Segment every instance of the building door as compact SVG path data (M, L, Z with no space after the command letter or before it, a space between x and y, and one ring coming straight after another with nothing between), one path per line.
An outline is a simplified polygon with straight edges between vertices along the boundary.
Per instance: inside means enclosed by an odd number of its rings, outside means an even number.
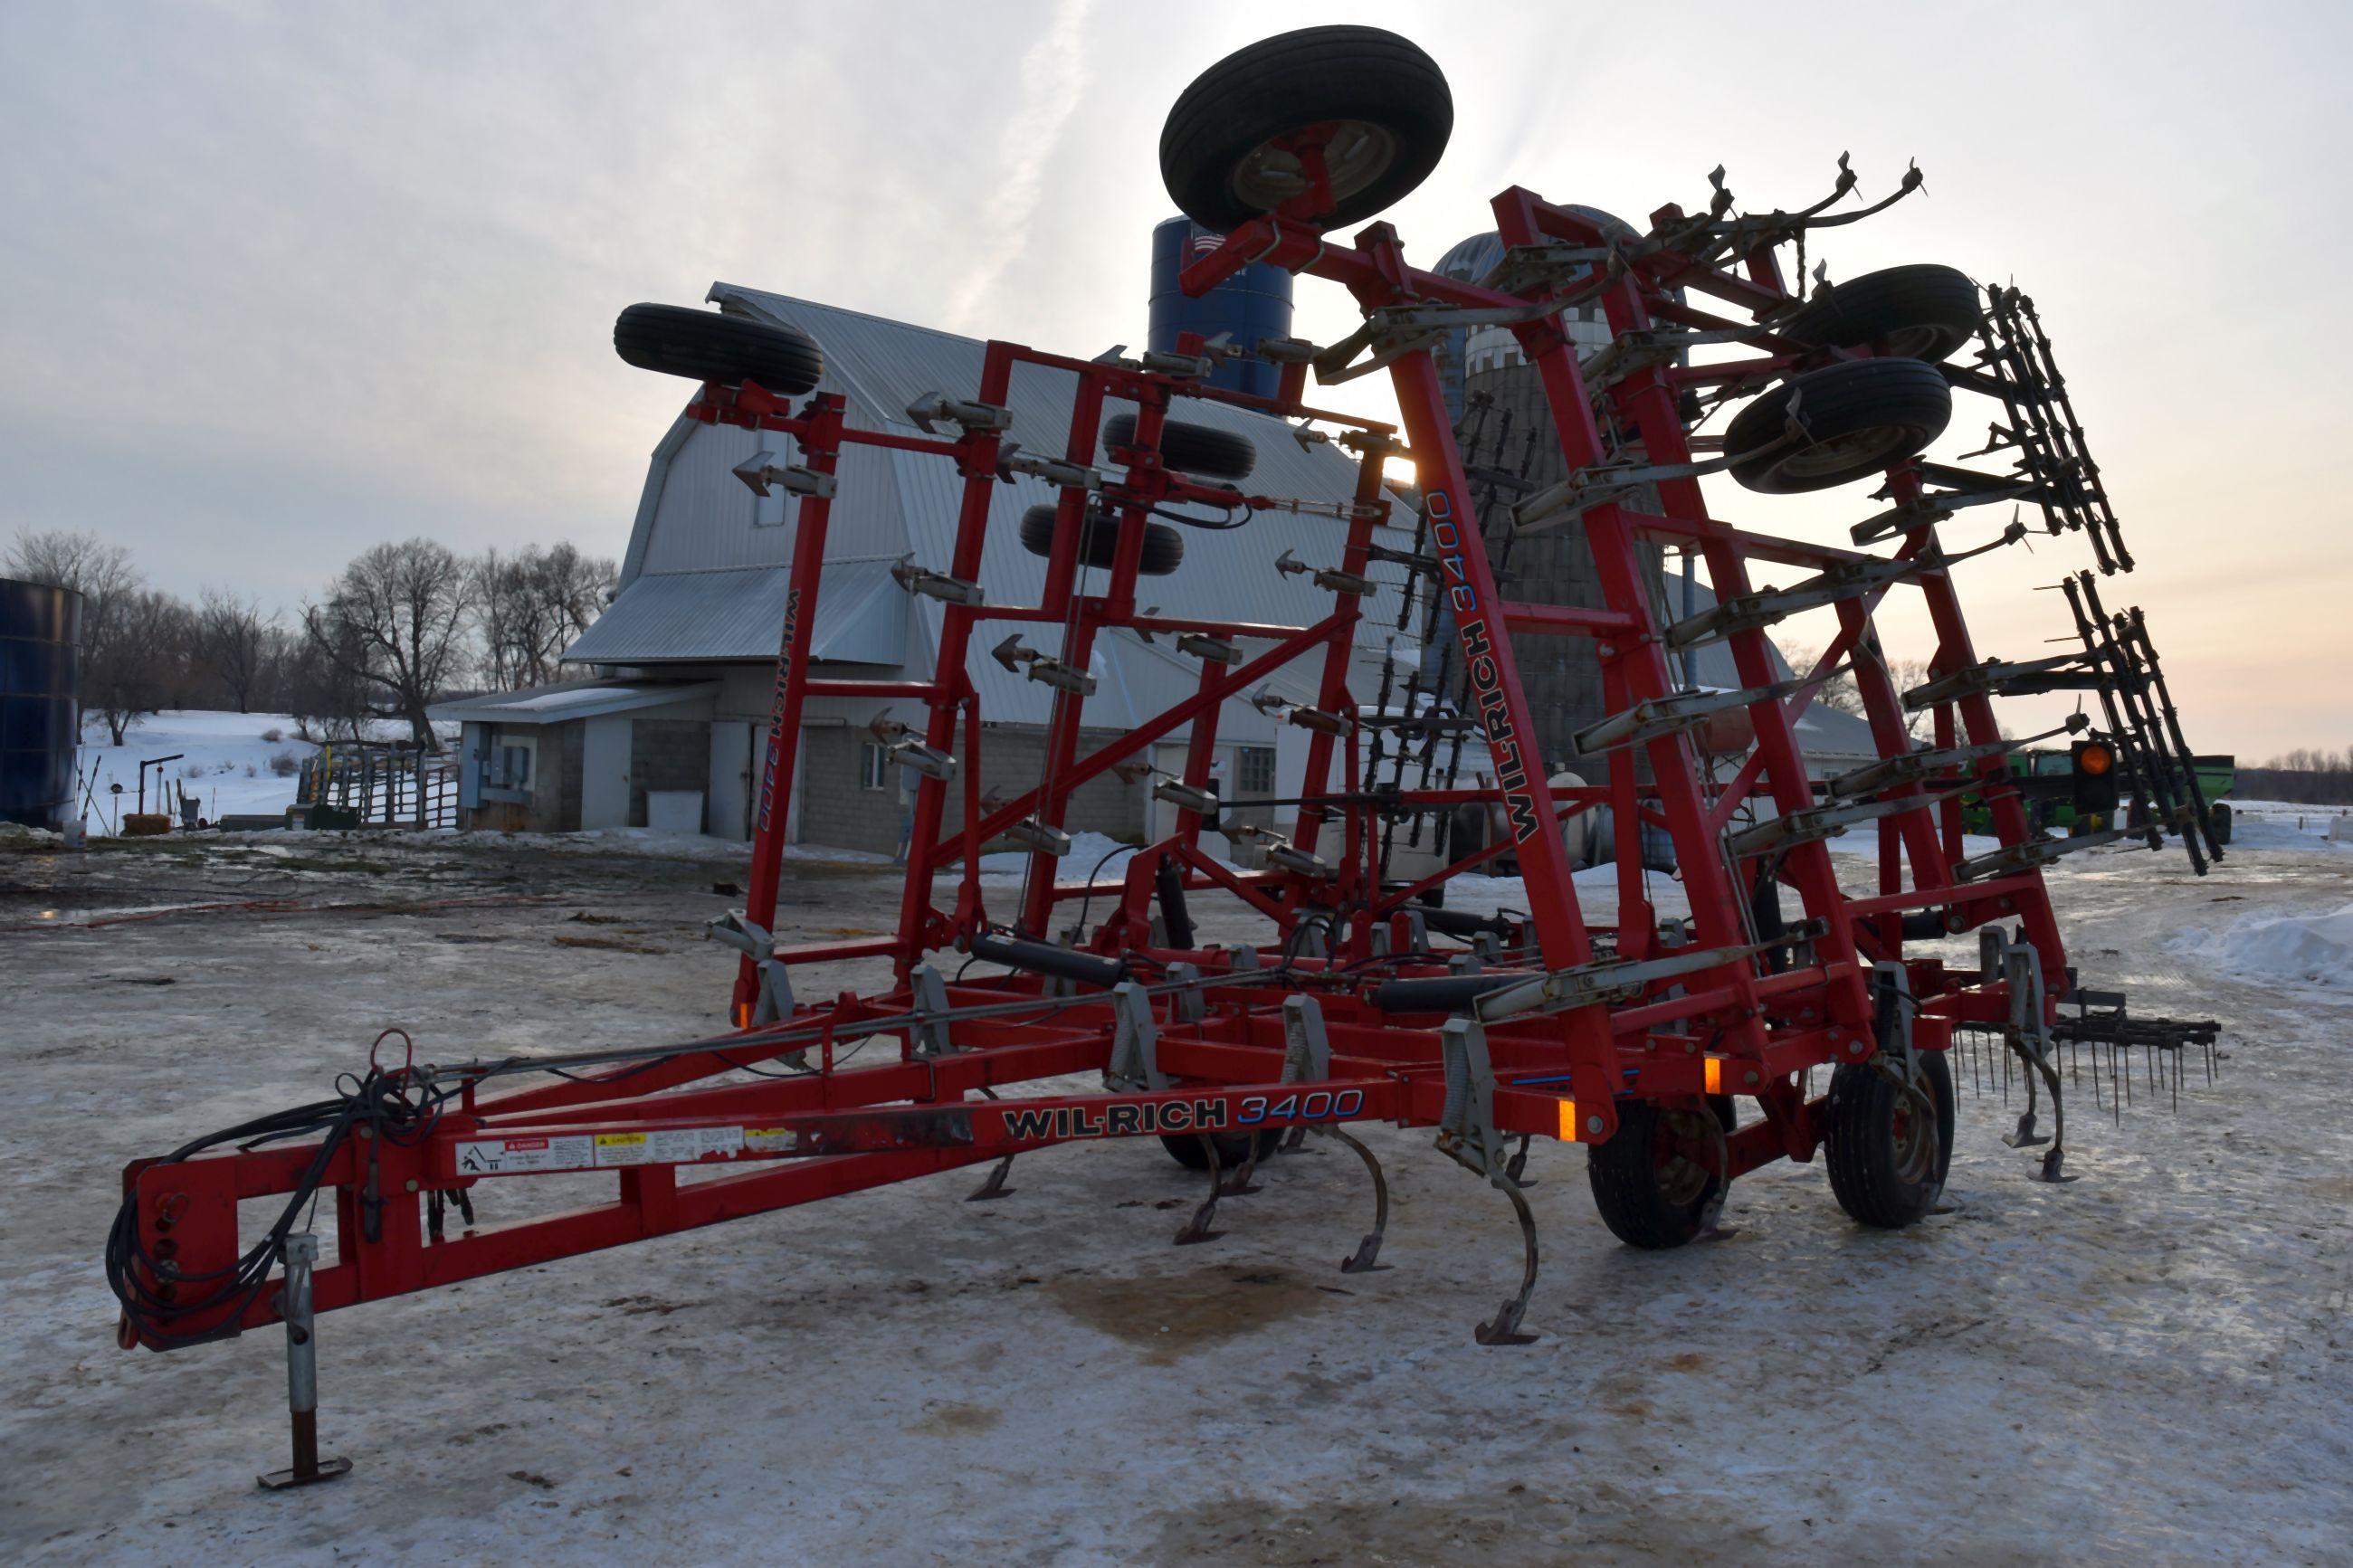
M712 836L739 840L750 838L758 776L765 761L757 744L765 727L742 721L715 719L711 729L709 779L709 829Z
M632 721L625 716L605 716L587 719L584 724L581 826L585 830L629 825Z

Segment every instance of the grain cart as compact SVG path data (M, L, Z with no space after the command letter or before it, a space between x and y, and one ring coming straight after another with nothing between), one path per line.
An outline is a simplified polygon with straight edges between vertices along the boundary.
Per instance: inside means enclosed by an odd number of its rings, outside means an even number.
M1208 1241L1219 1208L1306 1135L1337 1140L1366 1166L1373 1215L1341 1269L1376 1268L1389 1206L1380 1165L1352 1123L1415 1127L1513 1209L1523 1264L1478 1341L1525 1343L1538 1249L1521 1164L1536 1137L1584 1144L1600 1215L1632 1247L1676 1248L1715 1230L1734 1181L1773 1160L1823 1161L1834 1199L1862 1226L1908 1226L1936 1203L1953 1142L1956 1030L1991 1031L2031 1087L2010 1140L2061 1180L2065 1133L2052 1030L2073 979L2043 868L2121 836L2037 837L2011 784L2004 739L1994 702L2048 670L1989 659L1969 637L1956 569L2027 531L1978 520L2047 481L1971 474L1920 459L1953 416L1957 352L1985 327L1985 297L1951 268L1904 267L1801 295L1783 252L1894 205L1921 184L1915 170L1867 206L1843 156L1827 195L1798 210L1737 215L1720 170L1702 207L1662 206L1640 232L1516 186L1493 200L1504 260L1475 282L1420 271L1380 212L1424 180L1446 146L1454 110L1439 67L1409 41L1370 27L1331 26L1271 37L1209 68L1167 117L1159 162L1178 206L1225 238L1183 275L1194 293L1260 260L1347 290L1363 324L1340 342L1257 344L1280 376L1271 397L1210 385L1228 342L1089 359L992 341L976 385L937 388L892 420L852 419L814 341L780 326L694 308L632 306L615 328L623 359L699 384L690 416L760 435L744 482L789 498L796 528L746 906L714 928L737 952L732 1031L656 1049L583 1049L431 1067L396 1048L326 1098L130 1164L106 1256L125 1345L170 1350L283 1321L293 1371L296 1483L335 1472L315 1451L312 1353L316 1313L971 1165L990 1167L976 1198L997 1197L1020 1154L1071 1142L1157 1136L1201 1176L1200 1202L1173 1240ZM917 718L875 733L919 783L893 932L800 945L776 937L784 830L805 703L818 697L891 698ZM893 572L931 630L929 675L884 683L812 668L831 506L875 450L938 476L954 509L953 547ZM1540 376L1568 478L1495 507L1466 471L1432 348L1460 326L1505 327ZM1157 612L1145 584L1168 573L1218 570L1222 525L1280 510L1320 519L1324 546L1280 563L1320 607L1284 625ZM1203 847L1219 712L1240 695L1305 734L1293 826L1257 828L1256 867L1241 870ZM1589 640L1612 711L1577 738L1587 783L1548 782L1512 650L1527 635ZM1068 861L1072 793L1181 736L1183 765L1148 774L1175 823L1106 882ZM1319 502L1254 489L1251 445L1188 414L1218 402L1281 417L1361 459L1353 500ZM1373 704L1350 681L1356 629L1394 595L1451 638L1443 689ZM1196 668L1192 693L1137 724L1091 726L1092 649L1110 636L1163 638ZM1607 603L1581 608L1510 600L1491 565L1498 531L1576 528L1588 539ZM997 670L1051 693L1042 768L1018 796L985 799L978 784ZM1757 492L1874 499L1850 547L1752 530L1711 507L1705 479ZM1811 779L1794 725L1839 672L1858 685L1877 760ZM1489 807L1504 830L1412 879L1383 876L1384 845L1469 805ZM1926 684L1898 688L1874 616L1889 595L1919 595L1935 632ZM572 1213L501 1219L501 1189L543 1173L607 1173L607 1196ZM1423 896L1510 851L1525 884L1524 912L1431 909ZM1607 806L1620 847L1615 883L1579 900L1561 824ZM1476 726L1493 782L1396 775L1398 756ZM1659 551L1696 552L1715 605L1670 619L1645 586ZM1833 614L1839 635L1811 668L1777 675L1767 634L1806 609ZM1317 407L1309 385L1386 374L1402 426ZM818 1001L794 987L807 964L887 960L888 987ZM1214 894L1249 910L1261 933L1228 946L1198 940L1192 904ZM1669 838L1689 914L1661 918L1642 833ZM1676 655L1708 643L1728 647L1739 686L1686 687ZM982 848L1008 841L1027 852L1017 897L983 886ZM1012 530L1030 558L1023 576L990 580L983 541ZM1579 358L1561 321L1586 306L1607 315L1609 347ZM1045 378L1060 390L1050 425L1015 419L1016 384ZM1862 826L1881 847L1845 884L1828 841ZM1961 799L1982 795L1999 847L1964 854ZM328 1257L301 1217L322 1197L337 1222ZM1969 931L1980 941L1966 963L1915 948ZM239 1203L280 1205L261 1235L239 1234ZM1099 1077L1084 1094L1034 1087L1075 1073Z

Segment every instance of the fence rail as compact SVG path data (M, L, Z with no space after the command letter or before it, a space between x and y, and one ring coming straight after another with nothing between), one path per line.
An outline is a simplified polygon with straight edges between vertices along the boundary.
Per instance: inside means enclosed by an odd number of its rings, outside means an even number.
M330 745L302 763L298 783L297 805L348 813L360 826L453 827L457 825L458 770L453 764L405 746L338 747Z

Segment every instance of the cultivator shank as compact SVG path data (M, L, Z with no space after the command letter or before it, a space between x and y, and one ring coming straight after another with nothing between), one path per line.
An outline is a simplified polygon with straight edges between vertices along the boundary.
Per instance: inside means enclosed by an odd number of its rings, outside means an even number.
M1857 183L1799 212L1735 216L1719 173L1707 211L1662 207L1641 233L1515 187L1492 204L1506 259L1482 282L1419 271L1388 224L1337 230L1387 181L1303 79L1290 132L1220 153L1218 116L1180 108L1164 152L1172 189L1196 189L1189 160L1233 158L1231 190L1275 192L1247 213L1196 212L1230 231L1183 277L1196 292L1261 260L1349 290L1366 325L1338 345L1263 344L1280 391L1252 398L1204 379L1229 346L1187 337L1172 354L1086 360L990 342L977 380L878 419L792 369L800 345L711 338L707 312L623 317L624 354L705 383L688 413L763 435L744 481L788 493L797 521L746 908L713 931L739 952L733 1033L670 1047L372 1071L362 1091L283 1122L132 1167L111 1258L129 1342L163 1349L277 1321L266 1278L297 1204L332 1192L337 1249L311 1283L319 1311L978 1163L996 1164L977 1198L1001 1198L1014 1157L1071 1142L1158 1135L1210 1183L1178 1241L1207 1240L1219 1202L1250 1191L1282 1142L1314 1130L1346 1142L1371 1171L1377 1216L1345 1268L1374 1268L1388 1209L1380 1163L1345 1123L1416 1127L1512 1202L1526 1242L1522 1286L1478 1337L1515 1343L1536 1276L1535 1225L1521 1180L1531 1138L1588 1144L1604 1218L1637 1246L1671 1247L1712 1232L1735 1178L1828 1145L1839 1200L1867 1224L1907 1224L1930 1209L1949 1156L1955 1031L1993 1031L2057 1102L2054 1030L2073 982L2042 868L2059 846L2032 834L2010 781L1994 699L2090 668L2134 672L2137 734L2172 710L2123 628L2081 600L2088 663L2008 667L1979 654L1964 620L1954 571L2026 531L1948 546L1939 533L1977 486L2037 496L2123 553L2030 310L1998 294L1987 326L1944 292L1793 289L1781 260ZM889 700L923 717L873 730L918 784L892 934L797 945L777 941L782 842L805 704L813 697ZM935 665L920 679L868 680L821 670L809 649L846 448L882 447L952 468L961 497L948 558L900 563L897 582L936 613ZM1174 565L1166 522L1277 512L1327 520L1325 542L1277 563L1323 607L1280 626L1158 612L1138 588ZM1520 464L1467 468L1431 350L1450 328L1506 327L1541 383L1567 481L1534 493ZM1248 468L1183 415L1216 402L1331 431L1363 460L1348 503L1252 492ZM1211 783L1221 710L1242 699L1304 733L1303 780L1283 831L1223 818ZM1752 531L1716 516L1700 481L1722 472L1757 490L1882 486L1884 554ZM1554 781L1514 654L1532 636L1589 643L1610 712L1577 740L1598 782ZM1109 736L1087 721L1096 643L1112 633L1166 638L1199 666L1194 694ZM1175 819L1110 881L1066 875L1072 793L1111 772L1151 784ZM1507 599L1484 517L1584 531L1605 602L1588 608ZM980 763L996 733L969 670L989 655L1050 696L1037 781L1011 796L983 795ZM2026 479L1985 481L1919 460L1945 417L1947 379L2003 398ZM1878 761L1817 780L1797 727L1836 674L1852 674ZM1041 584L994 581L982 570L984 535L1008 525L1013 487L1054 489ZM1451 639L1431 674L1360 692L1359 634L1409 626ZM1934 631L1926 686L1898 689L1876 617L1892 594L1920 595ZM610 1179L602 1200L565 1215L497 1221L507 1179L586 1172ZM1312 406L1309 369L1324 381L1386 372L1403 429ZM1435 907L1424 897L1510 856L1525 909L1498 915ZM1564 823L1606 810L1618 871L1582 901ZM822 1002L796 994L797 971L867 958L889 962L887 988ZM1813 668L1790 676L1767 630L1808 611L1834 616L1837 635ZM1654 589L1662 552L1695 554L1716 606L1671 618ZM1466 807L1504 829L1413 877L1388 875L1398 845L1441 845ZM1017 372L1068 386L1067 425L1027 429L1008 413ZM1392 69L1401 39L1328 28L1335 71ZM1230 946L1201 941L1193 901L1221 895L1260 928ZM1670 843L1683 910L1662 910L1642 861L1645 831ZM249 1246L236 1231L237 1201L286 1194L289 1221ZM1980 964L1957 970L1913 945L1975 930L1989 940ZM1588 304L1607 317L1612 350L1580 359L1564 315ZM1018 892L984 884L982 850L1008 842L1027 852ZM1737 686L1692 687L1683 653L1726 649ZM1422 115L1375 129L1400 148L1444 126L1419 74ZM2000 847L1967 852L1958 801L1986 801ZM1755 395L1723 438L1698 437L1695 409ZM1998 350L1984 371L1939 366L1980 325ZM1262 852L1246 870L1204 847L1212 827ZM1829 843L1861 826L1879 851L1841 869ZM1464 741L1483 741L1491 780L1461 782ZM1038 1094L1027 1085L1099 1074L1099 1092ZM1311 701L1271 693L1269 677L1296 666ZM1182 740L1182 768L1162 773L1152 748ZM1219 67L1187 100L1233 90Z

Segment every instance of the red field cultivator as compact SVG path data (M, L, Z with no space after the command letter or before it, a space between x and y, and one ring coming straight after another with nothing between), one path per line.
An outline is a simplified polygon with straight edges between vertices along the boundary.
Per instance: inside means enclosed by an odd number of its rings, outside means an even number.
M616 329L625 359L704 384L690 413L775 438L740 476L795 499L797 530L747 908L718 931L741 951L733 1033L671 1047L370 1070L347 1092L132 1165L108 1256L126 1344L167 1349L285 1321L305 1407L312 1313L969 1165L991 1163L985 1199L1020 1153L1081 1139L1157 1135L1204 1174L1203 1201L1175 1239L1197 1243L1282 1144L1314 1132L1349 1143L1373 1173L1377 1218L1344 1269L1374 1268L1388 1206L1378 1164L1347 1123L1412 1126L1513 1203L1527 1243L1525 1275L1477 1338L1515 1343L1536 1278L1535 1227L1517 1177L1530 1139L1585 1143L1599 1213L1632 1246L1671 1248L1712 1231L1734 1179L1773 1160L1824 1158L1835 1199L1861 1224L1907 1226L1936 1202L1953 1139L1955 1033L1995 1034L2025 1070L2029 1104L2012 1136L2060 1180L2064 1133L2053 1030L2076 987L2042 876L2054 858L2122 837L2037 837L2016 800L1994 700L2091 667L1989 660L1970 642L1955 566L2025 534L2018 522L1947 543L1985 502L2037 500L2121 557L2104 494L2091 523L2072 452L2049 474L1980 475L1920 460L1969 382L2001 376L1947 363L1986 329L1984 296L1949 268L1904 267L1800 297L1781 252L1903 198L1834 214L1858 176L1801 210L1738 216L1719 175L1704 211L1662 206L1641 233L1515 187L1493 202L1505 260L1478 282L1418 270L1377 214L1428 174L1451 128L1451 99L1428 56L1377 29L1329 26L1272 38L1212 67L1171 113L1160 157L1177 204L1227 237L1184 275L1197 292L1261 259L1348 289L1365 324L1341 343L1262 342L1282 380L1270 399L1208 384L1228 343L1091 361L991 342L978 384L926 398L894 429L851 424L807 337L735 316L639 305ZM878 735L919 779L896 935L797 947L775 942L783 831L804 702L825 696L898 699L928 717ZM952 557L899 563L900 586L940 605L935 668L922 681L838 679L811 670L810 646L842 453L866 445L952 465L962 489ZM1324 557L1285 562L1330 596L1321 617L1280 626L1140 609L1138 579L1178 566L1169 522L1202 510L1328 514ZM1540 377L1568 477L1498 510L1473 495L1432 348L1461 327L1504 327ZM1263 862L1245 871L1204 849L1220 708L1303 662L1313 702L1261 701L1309 736L1293 828L1256 830ZM1178 737L1186 760L1151 785L1176 822L1107 887L1062 875L1072 792ZM1254 494L1229 436L1183 417L1205 399L1299 421L1362 459L1352 504ZM1591 639L1611 713L1577 738L1598 783L1552 785L1512 650L1528 636ZM1400 589L1452 636L1448 689L1398 710L1358 702L1348 664L1366 601ZM1196 693L1107 742L1086 721L1094 641L1114 627L1164 637L1199 664ZM984 799L977 763L992 734L967 666L981 647L1052 693L1041 776L1015 799ZM1716 473L1768 494L1872 484L1881 503L1847 548L1745 530L1711 511L1700 481ZM1608 602L1589 609L1507 600L1491 565L1496 528L1583 530ZM1493 784L1404 783L1375 765L1398 731L1469 721L1483 735ZM1799 751L1798 721L1840 674L1856 687L1878 760L1817 779ZM1042 596L1008 602L980 569L1017 477L1060 489L1022 527L1046 562ZM1466 804L1493 807L1509 831L1418 878L1385 876L1400 824L1433 837ZM496 1224L497 1189L515 1177L609 1170L610 1198L576 1212ZM1874 617L1889 594L1921 595L1936 636L1924 684L1900 689ZM1619 851L1614 891L1582 908L1562 825L1606 807ZM1388 373L1403 429L1314 408L1309 375ZM1524 915L1435 908L1427 896L1508 854L1526 889ZM813 963L888 958L896 984L879 994L798 998L791 977ZM1068 428L1013 429L1008 391L1016 374L1065 378ZM1813 668L1789 676L1767 640L1778 622L1826 609L1837 636ZM1689 552L1706 567L1713 607L1670 618L1654 589L1662 552ZM1225 894L1263 923L1254 941L1198 942L1191 900ZM1688 913L1661 918L1643 868L1645 835L1666 837ZM1880 846L1873 886L1843 884L1827 840L1868 824ZM993 904L979 872L984 845L1029 852L1018 900ZM314 1270L298 1217L322 1192L335 1203L333 1255ZM1739 685L1691 687L1681 654L1725 644ZM1581 357L1562 322L1584 306L1605 313L1612 342ZM284 1196L282 1216L258 1240L238 1236L239 1201ZM1964 845L1961 797L1989 802L1999 844ZM1965 964L1910 949L1972 931L1981 945ZM1023 1096L1024 1084L1099 1073L1100 1092ZM1732 728L1746 756L1725 774L1702 750ZM1396 507L1413 544L1380 542ZM1720 438L1695 428L1738 400Z

